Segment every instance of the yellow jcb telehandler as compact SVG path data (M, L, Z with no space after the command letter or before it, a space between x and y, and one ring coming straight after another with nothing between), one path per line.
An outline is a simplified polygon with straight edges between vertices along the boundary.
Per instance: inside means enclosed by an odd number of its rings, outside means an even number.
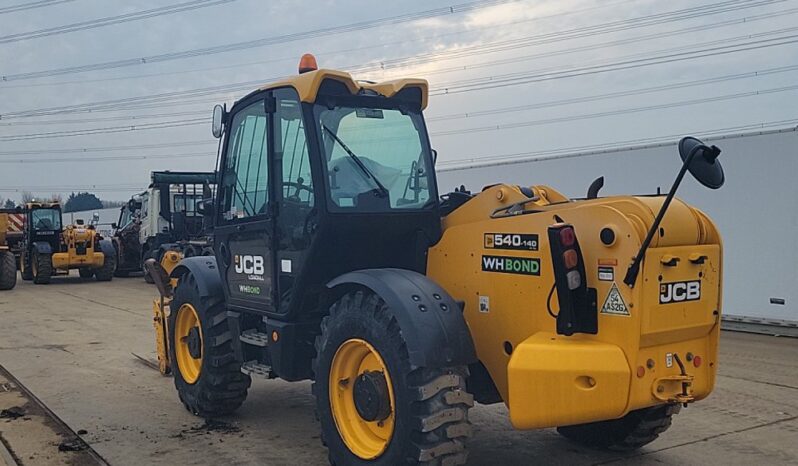
M37 284L48 284L52 276L60 271L68 274L70 269L78 269L81 278L95 277L99 281L111 281L115 267L116 255L112 242L102 237L92 224L87 226L81 222L63 227L60 203L35 202L26 204L24 211L26 216L20 264L22 280L32 280Z
M717 368L722 256L720 235L707 215L673 196L687 171L711 189L724 183L717 148L688 137L679 142L682 168L668 195L598 197L600 181L591 187L586 199L570 199L550 186L493 185L475 194L462 190L439 196L423 110L427 107L428 84L419 78L374 83L355 80L345 72L316 68L313 56L303 56L298 75L257 89L227 109L217 105L213 115L213 136L221 138L216 198L202 203L200 210L213 222L214 256L184 258L169 273L153 262L148 266L163 292L155 307L163 371L171 370L180 400L193 414L210 417L232 413L244 403L252 376L311 381L323 440L333 465L464 464L471 428L467 414L474 403L505 403L515 429L557 427L566 438L599 448L635 449L652 441L668 427L679 408L707 397L714 387Z

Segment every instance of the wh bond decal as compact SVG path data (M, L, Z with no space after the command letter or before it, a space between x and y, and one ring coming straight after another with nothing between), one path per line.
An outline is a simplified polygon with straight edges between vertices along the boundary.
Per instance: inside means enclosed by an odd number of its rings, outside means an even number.
M666 304L700 300L701 296L701 282L696 280L697 281L673 282L660 284L659 304Z
M504 273L540 276L540 259L536 258L526 258L510 257L482 255L482 271Z

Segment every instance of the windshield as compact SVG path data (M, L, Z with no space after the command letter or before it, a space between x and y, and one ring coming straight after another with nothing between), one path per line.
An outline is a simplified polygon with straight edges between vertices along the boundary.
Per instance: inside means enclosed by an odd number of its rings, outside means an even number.
M423 129L423 122L419 114L405 113L397 109L364 108L340 105L331 107L316 105L316 115L321 129L333 207L344 208L367 208L371 210L385 208L395 209L422 208L434 194L430 192L431 160Z
M203 200L203 196L199 194L194 195L174 194L174 212L184 212L188 215L198 215L196 205Z
M33 229L38 230L61 230L61 220L60 211L57 209L48 209L35 209L31 212Z

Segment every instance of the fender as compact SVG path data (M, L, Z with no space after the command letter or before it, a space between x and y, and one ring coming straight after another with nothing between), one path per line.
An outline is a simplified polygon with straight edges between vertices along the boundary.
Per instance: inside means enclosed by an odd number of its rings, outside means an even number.
M443 367L457 365L467 365L477 361L473 340L459 305L446 291L428 277L410 270L388 268L386 269L366 269L347 273L336 278L327 284L327 288L331 290L333 299L340 297L353 285L366 287L381 297L392 311L397 320L407 344L410 362L414 365L428 367Z
M52 248L51 244L47 242L38 241L32 243L32 250L39 254L52 254Z
M200 297L208 297L212 296L220 298L224 296L220 274L217 266L217 262L215 256L196 256L182 259L176 268L170 273L170 278L175 278L180 279L185 273L190 272L194 275L199 291Z
M113 243L110 239L104 239L99 241L100 249L103 253L105 257L116 257L116 249Z

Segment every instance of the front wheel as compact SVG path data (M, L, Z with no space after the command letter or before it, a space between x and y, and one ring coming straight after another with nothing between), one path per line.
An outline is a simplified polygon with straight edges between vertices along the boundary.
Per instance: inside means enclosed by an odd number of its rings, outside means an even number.
M314 361L315 380L313 390L322 431L322 439L328 448L330 463L340 465L389 465L400 464L449 465L464 464L466 460L465 441L472 431L467 412L473 404L473 397L465 391L467 368L463 366L441 368L415 367L410 363L406 344L392 311L379 296L369 291L357 291L344 296L331 307L330 314L322 320L322 334L316 340L317 357Z
M52 256L49 254L45 254L35 253L32 262L33 280L35 284L49 284L50 282L53 271L52 264Z
M241 362L236 359L233 349L222 296L201 297L193 274L188 272L180 278L170 309L169 324L169 352L174 381L180 400L191 413L207 418L229 414L236 410L245 400L251 381L250 377L241 372Z
M560 427L556 428L560 434L573 441L593 448L620 451L628 451L640 448L656 439L671 426L672 416L680 412L680 404L668 404L632 411L622 418L577 425Z
M116 267L116 255L105 255L103 264L100 268L93 270L97 281L112 281Z
M16 259L12 253L7 251L0 251L0 290L9 290L15 287L17 274L16 269Z

